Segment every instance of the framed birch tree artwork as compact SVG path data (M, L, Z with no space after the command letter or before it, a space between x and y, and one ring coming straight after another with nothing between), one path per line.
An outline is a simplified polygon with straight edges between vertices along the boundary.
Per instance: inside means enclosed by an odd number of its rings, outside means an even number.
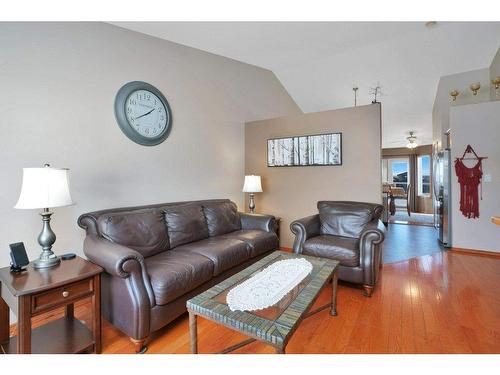
M267 163L268 167L312 166L335 166L342 165L342 133L331 133L325 134L279 138L271 139L267 140Z

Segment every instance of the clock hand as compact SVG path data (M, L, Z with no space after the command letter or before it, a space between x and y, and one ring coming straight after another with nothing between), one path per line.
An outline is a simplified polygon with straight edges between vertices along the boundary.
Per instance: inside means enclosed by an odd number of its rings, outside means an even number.
M153 107L153 109L146 113L142 115L135 118L135 120L136 120L147 115L148 115L154 111L155 110Z

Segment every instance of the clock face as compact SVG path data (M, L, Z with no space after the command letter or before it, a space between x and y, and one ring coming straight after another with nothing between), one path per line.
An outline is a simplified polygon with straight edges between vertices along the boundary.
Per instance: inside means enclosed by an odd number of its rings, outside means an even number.
M136 90L130 94L126 100L125 107L126 117L131 127L142 136L148 138L154 138L163 133L167 125L167 118L168 114L165 107L159 97L147 90Z
M115 115L119 126L125 135L133 141L141 145L150 146L158 145L168 137L172 126L172 114L168 102L161 92L155 87L145 82L139 81L134 81L128 83L121 87L116 96L115 101Z

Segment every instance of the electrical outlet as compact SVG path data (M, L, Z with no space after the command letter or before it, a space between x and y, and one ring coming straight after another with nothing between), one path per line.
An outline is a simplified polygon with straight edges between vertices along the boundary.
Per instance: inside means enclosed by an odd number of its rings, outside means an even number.
M484 177L484 182L492 182L492 176L489 174L485 174Z

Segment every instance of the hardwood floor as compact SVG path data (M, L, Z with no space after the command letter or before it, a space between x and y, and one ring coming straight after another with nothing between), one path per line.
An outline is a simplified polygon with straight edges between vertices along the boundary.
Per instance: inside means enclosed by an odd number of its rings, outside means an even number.
M383 266L381 279L371 298L363 297L361 290L343 285L338 286L338 317L331 317L326 310L303 321L287 347L286 353L500 353L500 294L498 290L500 283L500 259L449 252L441 252ZM149 342L147 353L189 353L188 318L186 314L155 334ZM244 336L200 318L198 342L200 353L213 353L244 340ZM133 348L127 337L107 323L103 321L103 353L133 353ZM253 343L238 350L233 353L274 353L274 349L261 343ZM88 304L75 307L77 316L87 320L89 316ZM316 302L318 306L327 302L332 291L327 287ZM40 324L42 320L37 320L34 324Z

